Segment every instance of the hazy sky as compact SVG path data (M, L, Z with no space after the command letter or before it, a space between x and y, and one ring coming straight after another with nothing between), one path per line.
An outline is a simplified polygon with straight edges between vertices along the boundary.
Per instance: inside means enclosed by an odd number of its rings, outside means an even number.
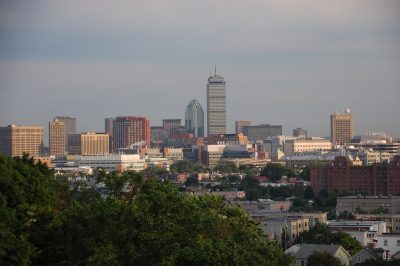
M74 0L61 1L47 0L23 1L13 0L0 0L0 125L14 124L43 125L47 130L47 123L56 115L76 116L79 130L104 130L104 118L122 115L137 115L149 117L152 125L160 125L162 118L184 118L185 108L192 98L198 99L206 112L206 83L215 61L219 72L227 81L227 121L229 130L233 130L235 120L250 120L254 123L283 124L284 133L291 134L292 129L300 126L308 130L311 135L329 136L329 115L337 110L342 112L348 106L353 112L356 135L372 131L385 131L394 136L400 136L400 0L390 0L173 0L90 1Z

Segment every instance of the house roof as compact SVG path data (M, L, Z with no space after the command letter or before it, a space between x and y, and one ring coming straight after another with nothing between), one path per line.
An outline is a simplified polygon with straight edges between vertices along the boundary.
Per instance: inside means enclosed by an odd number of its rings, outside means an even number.
M290 253L297 259L306 259L315 252L326 252L333 255L342 247L339 245L317 244L306 244L300 245L298 244L291 247L285 251L286 254ZM342 249L345 251L343 248Z

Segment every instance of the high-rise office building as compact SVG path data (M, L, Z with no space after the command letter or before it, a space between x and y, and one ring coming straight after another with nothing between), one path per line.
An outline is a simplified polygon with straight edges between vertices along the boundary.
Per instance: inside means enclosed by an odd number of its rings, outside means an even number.
M78 155L81 154L81 134L70 134L68 135L67 146L67 150L68 154L74 155Z
M112 134L113 126L113 120L114 122L115 118L105 118L105 133L107 133Z
M150 147L150 121L145 117L126 116L124 117L118 117L114 120L113 125L113 147L114 151L120 148L124 148L133 145L140 145Z
M181 119L162 119L163 127L165 130L174 131L178 131L181 126Z
M43 145L43 127L37 126L24 126L10 125L6 127L0 127L0 154L4 154L12 157L17 156L22 156L25 152L31 156L40 156Z
M64 123L65 127L65 132L66 136L69 134L76 134L76 118L65 116L58 116L54 118ZM67 137L66 138L67 140Z
M110 135L107 133L97 133L87 132L81 134L81 155L100 155L109 154L110 152L109 147Z
M251 125L251 121L246 120L242 120L240 121L235 121L235 132L236 134L243 133L243 127L245 126L249 126Z
M207 91L207 134L208 136L216 134L226 134L226 88L224 78L216 73L216 69L214 75L208 78Z
M65 126L64 122L61 121L56 118L53 121L49 122L49 141L50 155L64 155L66 150L66 146L67 140L66 142Z
M189 103L186 109L185 116L185 128L186 132L191 133L192 133L194 137L204 137L204 113L202 108L200 104L197 100L193 99Z
M350 109L346 109L344 114L341 114L337 112L336 113L331 115L330 117L331 127L331 134L332 144L335 145L345 145L346 143L350 143L351 140L353 136L353 120L352 115L350 111Z
M58 116L54 118L57 119L62 122L64 122L65 130L65 141L66 151L68 148L68 135L71 134L76 134L76 118L71 117L67 116Z

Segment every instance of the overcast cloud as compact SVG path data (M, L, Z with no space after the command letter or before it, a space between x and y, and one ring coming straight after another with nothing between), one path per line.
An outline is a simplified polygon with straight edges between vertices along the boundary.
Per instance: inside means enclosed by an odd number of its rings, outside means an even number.
M44 126L56 115L70 115L77 118L79 130L104 130L104 118L120 115L143 115L149 117L152 125L160 125L163 118L184 118L185 107L192 98L198 99L206 111L206 82L214 63L227 82L228 122L229 129L233 130L234 121L244 119L257 123L282 124L286 135L294 128L300 126L309 130L311 135L329 136L329 115L337 110L342 112L347 106L353 111L356 134L362 134L371 131L385 131L394 136L400 136L400 2L396 0L268 0L212 0L191 1L187 0L87 1L76 0L60 1L45 0L27 1L2 1L0 3L0 127L11 123Z

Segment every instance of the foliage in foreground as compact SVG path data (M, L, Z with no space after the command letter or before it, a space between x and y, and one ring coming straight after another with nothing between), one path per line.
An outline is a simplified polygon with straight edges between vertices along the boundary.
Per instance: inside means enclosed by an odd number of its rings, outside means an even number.
M362 249L361 245L358 241L354 239L348 234L344 232L333 232L328 226L323 224L318 223L308 231L301 234L299 238L299 242L318 244L330 244L341 245L345 249L352 255L356 254L356 253Z
M36 165L27 158L16 160L0 156L0 254L0 265L45 265L52 264L75 265L225 265L287 265L292 261L279 248L276 244L266 241L255 223L238 207L229 207L224 205L222 198L209 196L199 197L181 195L170 183L151 180L144 182L139 173L114 174L103 174L98 178L108 186L110 193L107 197L103 197L82 183L71 190L64 184L57 180L43 165Z
M326 252L315 252L310 256L308 257L307 261L307 265L310 266L322 266L320 265L329 266L344 266L339 259L335 257L331 254Z

